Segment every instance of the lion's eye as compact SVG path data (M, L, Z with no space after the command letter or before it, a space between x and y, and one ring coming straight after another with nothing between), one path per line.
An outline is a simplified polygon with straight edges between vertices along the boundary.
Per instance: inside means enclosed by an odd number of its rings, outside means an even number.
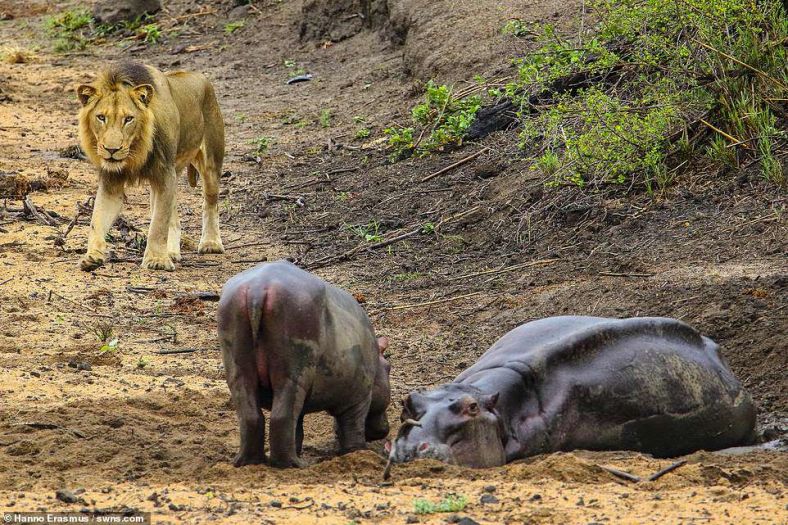
M106 117L103 115L96 115L97 120L102 123L105 123L106 121Z
M124 118L124 124L128 124L134 120L134 117L132 116L128 116Z

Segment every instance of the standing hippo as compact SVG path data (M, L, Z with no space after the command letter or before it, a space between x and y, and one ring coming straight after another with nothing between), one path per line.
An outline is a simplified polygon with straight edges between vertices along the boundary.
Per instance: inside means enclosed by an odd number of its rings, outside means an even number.
M431 457L462 465L477 467L495 466L536 454L577 449L603 450L620 449L640 451L662 457L679 455L702 449L714 450L749 443L754 439L755 410L750 396L742 387L721 358L717 345L684 323L668 318L609 319L592 317L567 316L543 319L522 325L499 339L475 364L461 373L454 381L427 392L410 394L403 403L402 428L390 451L391 462L402 462L421 457Z
M270 409L270 463L278 467L304 466L304 462L299 458L302 446L304 413L327 411L336 419L336 433L342 452L364 448L367 440L385 439L389 429L386 413L390 400L389 372L391 367L382 355L389 342L384 338L377 339L366 313L350 294L285 261L259 264L231 278L224 286L218 308L218 329L227 381L238 415L240 426L240 451L234 461L235 466L264 463L265 421L260 408Z

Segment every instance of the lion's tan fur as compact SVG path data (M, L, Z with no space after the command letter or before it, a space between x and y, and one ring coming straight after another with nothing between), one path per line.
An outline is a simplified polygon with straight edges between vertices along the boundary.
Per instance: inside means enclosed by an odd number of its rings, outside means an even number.
M173 177L188 167L189 183L195 186L199 174L203 177L204 209L203 237L200 252L219 252L223 250L219 237L216 205L218 192L218 180L224 153L224 129L221 115L211 83L201 74L186 72L163 73L152 67L134 63L123 63L111 66L100 73L94 83L77 87L77 94L82 104L79 119L80 140L85 154L98 169L100 190L96 201L96 209L110 202L113 211L94 210L94 217L103 230L108 227L105 223L114 212L117 203L113 200L126 184L148 181L151 185L153 199L164 198L163 206L173 209L177 219ZM160 233L167 226L157 223L166 220L171 221L169 214L153 212L150 232L168 240L167 233ZM150 241L162 240L149 238L150 258L146 250L146 259L159 261L143 266L173 268L160 253L153 254L162 247L151 247ZM103 244L95 239L89 242L87 259L93 258L99 265L103 260ZM179 248L170 247L170 255L179 259ZM170 232L176 232L180 235L179 225L170 224ZM83 261L83 270L96 265Z

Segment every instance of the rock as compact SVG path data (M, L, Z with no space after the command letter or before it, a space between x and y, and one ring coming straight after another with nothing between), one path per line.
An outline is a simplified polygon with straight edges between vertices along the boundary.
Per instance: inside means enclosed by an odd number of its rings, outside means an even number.
M496 486L494 485L486 485L483 489L485 492L490 493L494 493L496 490Z
M231 10L228 15L228 19L232 21L240 20L245 18L251 14L251 10L250 5L239 5Z
M467 517L462 517L462 518L455 522L459 525L480 525L479 523L471 518Z
M282 505L281 501L276 500L273 500L270 502L270 506L276 508L281 508L282 506Z
M57 499L65 503L70 503L68 504L76 503L78 500L77 496L72 492L68 490L64 489L60 489L56 491L56 499Z
M146 14L152 14L162 9L161 0L101 0L94 6L93 15L98 23L114 24L126 21L132 21Z
M497 503L499 502L498 498L490 494L485 494L480 497L480 503L485 504L492 504Z
M412 514L409 514L406 518L406 524L410 524L419 523L419 518L416 516Z

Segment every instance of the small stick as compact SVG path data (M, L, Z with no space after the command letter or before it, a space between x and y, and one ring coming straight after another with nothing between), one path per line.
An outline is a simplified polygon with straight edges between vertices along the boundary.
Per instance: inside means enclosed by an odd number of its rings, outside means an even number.
M641 478L635 475L611 467L601 466L599 467L606 471L615 476L628 481L637 483L641 481Z
M86 310L90 312L94 315L107 318L112 318L112 316L101 314L84 304L79 303L73 300L63 296L56 292L50 289L49 294L51 296L53 295L74 305L81 309Z
M191 353L200 351L203 349L193 348L186 348L182 349L163 349L154 351L154 353L162 355L178 354Z
M689 38L705 48L715 52L752 71L766 79L771 81L782 89L788 91L788 87L778 80L769 75L765 72L750 65L728 54L692 37Z
M302 506L292 505L280 507L283 509L294 509L301 510L309 508L315 505L315 500L310 497L311 498L307 498L311 501L307 504Z
M48 226L52 226L51 222L46 218L46 216L39 212L31 201L29 195L25 197L23 202L25 210L29 211L30 214L36 219L44 224Z
M391 471L393 463L391 456L390 456L388 460L384 469L383 476L383 480L386 481L390 478L391 474Z
M258 241L260 242L243 243L245 244L235 245L230 245L224 247L227 249L236 249L264 245L268 245L273 244L269 241Z
M449 171L470 161L476 158L491 148L486 147L448 166L423 178L419 181L422 183L426 182Z
M278 200L293 201L300 205L303 205L304 198L303 196L293 195L268 194L267 194L264 195L266 200Z
M650 273L628 273L606 272L599 272L599 275L607 276L622 277L651 277L656 274Z
M428 306L458 300L483 294L487 293L489 292L483 291L471 292L473 293L466 294L420 303L400 305L392 307L380 309L383 311L388 311L406 309Z
M528 267L546 264L550 264L561 260L557 258L548 259L532 261L525 263L518 264L507 267L482 271L464 275L449 278L448 280L451 281L492 274L499 273L504 273Z
M10 278L9 278L1 282L0 281L0 285L6 284L7 283L11 281L12 279L13 281L13 277L12 277Z
M647 478L647 481L654 481L658 479L666 474L671 472L679 468L687 463L687 460L680 460L661 470L653 474Z
M261 259L242 259L229 261L233 264L244 264L248 263L250 264L255 263L259 263L268 261L268 257L264 257Z

